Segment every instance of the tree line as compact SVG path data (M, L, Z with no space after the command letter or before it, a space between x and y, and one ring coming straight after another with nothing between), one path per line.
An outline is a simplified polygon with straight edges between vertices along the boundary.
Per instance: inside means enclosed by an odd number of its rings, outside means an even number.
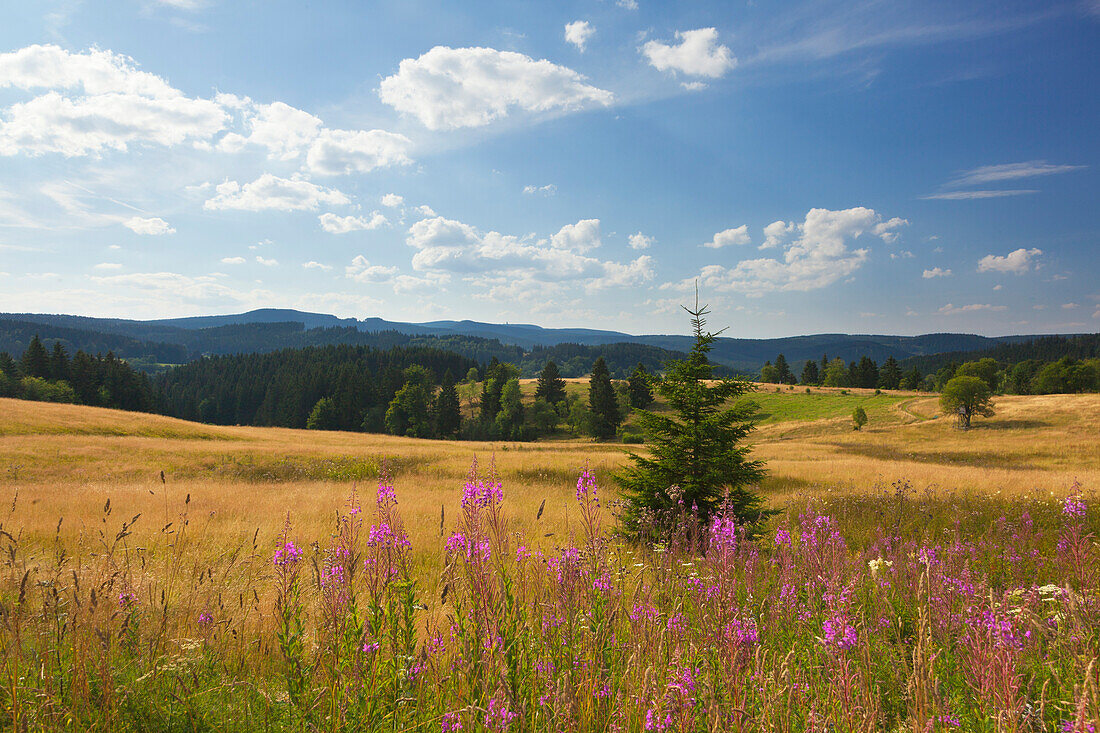
M999 361L989 356L967 361L950 360L925 375L916 364L905 368L891 355L881 365L866 356L846 363L840 358L830 359L824 354L820 361L806 360L797 378L782 353L773 362L769 360L760 371L759 381L767 383L814 386L916 390L942 392L952 378L964 376L981 378L992 393L1013 394L1045 394L1091 392L1100 391L1100 357L1078 358L1067 354L1049 362L1039 358L1030 358L1015 362ZM1060 353L1058 349L1046 348L1054 344L1074 343L1070 339L1058 338L1037 340L1041 352ZM1019 343L1004 346L1005 352L1019 354L1035 353ZM1090 353L1094 346L1085 347L1079 342L1074 345L1078 353Z

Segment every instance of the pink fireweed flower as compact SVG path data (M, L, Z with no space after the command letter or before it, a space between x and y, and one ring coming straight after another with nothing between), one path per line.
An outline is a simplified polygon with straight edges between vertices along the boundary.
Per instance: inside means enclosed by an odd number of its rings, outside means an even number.
M576 498L578 502L583 502L590 497L598 506L597 485L595 476L586 465L578 478L576 488Z
M321 572L320 577L320 584L322 588L328 588L344 584L345 580L345 573L344 568L340 565L332 565Z
M741 647L747 647L757 644L759 637L757 625L754 619L750 618L744 619L735 618L724 627L723 631L726 638L735 645Z
M1085 517L1087 510L1087 506L1079 495L1067 497L1064 501L1062 511L1063 515L1070 518L1081 519Z
M504 701L499 701L494 697L490 701L484 717L484 724L486 728L496 731L507 731L512 723L518 716L514 713L508 710Z
M844 619L840 618L827 619L823 624L823 636L822 643L826 648L844 651L855 646L858 639L856 629Z
M197 620L199 624L206 625L213 623L214 620L212 615L207 611L202 611L199 615Z
M361 648L362 652L367 654L371 654L379 650L380 646L379 642L365 642Z
M377 506L382 507L397 504L395 491L392 485L383 480L379 482L377 494Z
M710 531L710 545L711 549L721 554L734 552L737 548L738 534L738 527L735 519L716 515L711 522Z
M649 708L646 713L645 726L645 731L655 731L659 733L666 731L672 726L673 722L671 714L666 714L662 720L661 713L653 708Z
M471 479L464 484L462 503L463 508L470 507L482 508L501 503L503 499L502 482L486 482L481 479Z
M296 546L293 541L288 541L284 544L276 549L273 558L274 565L279 566L294 566L301 558L303 553L302 549Z
M120 608L126 608L137 603L138 599L136 594L131 591L124 591L119 593L118 600L118 604Z
M458 713L452 712L444 713L441 724L441 733L450 733L464 729L463 728L461 719Z
M781 528L776 531L775 540L776 547L783 547L792 548L792 541L790 532L786 529Z

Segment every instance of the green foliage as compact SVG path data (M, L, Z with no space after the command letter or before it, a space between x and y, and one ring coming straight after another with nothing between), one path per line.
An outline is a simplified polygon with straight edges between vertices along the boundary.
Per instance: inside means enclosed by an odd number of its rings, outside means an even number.
M542 399L536 399L528 413L528 417L531 423L539 434L548 434L555 431L561 419L561 417L555 407Z
M50 376L49 356L38 336L35 334L21 358L20 371L24 377L33 377L47 380Z
M642 363L638 363L628 381L630 407L637 409L644 409L654 402L654 397L651 382L651 376Z
M794 384L795 378L784 355L781 352L776 358L774 367L776 371L776 377L775 381L781 384Z
M524 408L518 378L512 376L503 386L501 396L501 407L495 420L498 433L503 439L520 440L524 439L523 425L524 421Z
M78 401L75 393L70 385L66 382L54 382L38 377L28 376L21 379L18 385L17 395L23 399L45 402L74 403Z
M589 382L589 408L592 414L591 427L591 434L598 439L607 439L614 436L618 427L622 420L616 395L605 361L600 356L593 365Z
M672 416L641 410L636 413L651 448L650 456L629 453L630 464L615 476L628 499L624 520L627 530L643 532L645 525L684 508L694 508L703 522L720 508L740 521L755 522L762 516L762 499L747 487L763 478L763 462L748 459L749 449L742 444L754 427L742 409L725 407L752 388L746 381L728 378L713 380L714 365L706 357L717 336L704 330L706 307L690 310L695 341L687 359L671 362L654 386L673 412Z
M868 422L868 418L866 412L862 406L857 406L852 413L853 425L853 429L857 431L861 430L864 425Z
M323 397L316 402L306 422L306 428L313 430L338 430L340 426L337 408L333 400L328 397Z
M760 369L760 374L759 381L765 383L775 383L779 381L779 370L769 361Z
M824 375L823 380L824 386L835 387L845 387L849 386L849 370L842 359L836 358L829 363Z
M434 431L431 416L432 390L430 373L423 366L413 365L404 371L405 382L390 403L385 416L386 431L395 435L422 438L432 437Z
M997 378L998 366L995 360L987 357L979 360L966 362L960 365L955 371L955 376L967 376L976 377L985 382L991 391L997 390Z
M902 376L900 368L896 359L892 355L885 360L879 374L879 387L892 390L898 389L901 383Z
M812 360L806 360L801 374L800 383L804 385L815 385L819 383L821 378L817 363Z
M441 437L451 437L457 434L461 427L461 413L459 395L451 372L448 370L445 375L439 391L435 398L433 409L436 434Z
M968 376L961 376L950 379L944 388L940 398L941 409L946 413L957 415L960 427L968 429L971 423L971 418L975 415L990 416L994 414L991 403L991 391L987 383L978 377Z
M536 400L542 400L551 405L556 405L565 400L565 381L560 375L557 364L551 360L546 363L538 379L534 396Z

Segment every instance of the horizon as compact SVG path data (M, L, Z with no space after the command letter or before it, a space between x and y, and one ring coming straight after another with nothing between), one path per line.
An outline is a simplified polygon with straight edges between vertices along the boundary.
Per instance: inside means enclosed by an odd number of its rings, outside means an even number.
M262 10L221 0L125 0L106 14L81 1L22 5L7 12L0 49L0 310L148 320L282 308L412 323L452 319L682 336L688 330L679 306L698 282L716 328L726 327L740 338L785 338L802 335L963 333L990 336L1090 333L1100 330L1095 203L1098 199L1100 4L1068 0L1035 9L1027 3L849 3L815 0L777 7L704 2L686 8L636 0L580 0L543 8L516 2L458 8L425 0L388 6L266 4Z

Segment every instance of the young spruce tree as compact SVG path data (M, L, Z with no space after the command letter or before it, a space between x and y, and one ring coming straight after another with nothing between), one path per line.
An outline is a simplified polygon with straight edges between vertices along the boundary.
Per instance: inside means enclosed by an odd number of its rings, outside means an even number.
M589 401L589 407L592 413L592 430L593 436L599 439L606 439L614 436L618 427L622 420L616 395L610 377L609 370L603 357L599 357L594 363L590 378Z
M763 514L762 499L749 488L764 476L763 462L748 459L749 448L742 444L754 426L738 409L727 404L751 389L751 384L739 379L713 379L714 366L706 357L717 335L705 331L706 306L699 308L697 300L695 310L684 308L691 315L695 341L687 359L669 362L664 375L654 378L655 389L671 408L672 416L643 410L635 411L650 447L650 457L629 453L630 464L615 476L627 496L627 509L624 519L627 530L640 534L649 530L648 524L683 509L695 507L700 519L705 522L717 511L724 508L742 522L756 522Z
M565 386L566 382L560 375L559 368L553 360L547 362L538 379L535 392L535 400L544 400L548 403L555 406L559 403L564 402L566 398Z

